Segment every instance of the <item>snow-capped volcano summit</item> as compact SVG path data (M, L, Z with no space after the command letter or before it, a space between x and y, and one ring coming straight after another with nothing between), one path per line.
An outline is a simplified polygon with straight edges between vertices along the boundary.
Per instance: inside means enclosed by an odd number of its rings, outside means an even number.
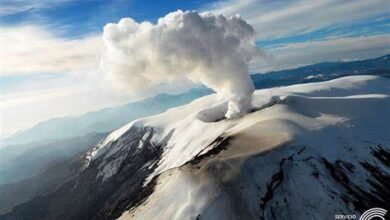
M374 207L389 209L390 193L390 164L390 79L371 76L352 76L325 82L257 90L253 97L253 110L242 117L228 120L224 116L228 104L215 94L203 97L187 105L172 109L159 115L134 121L112 133L86 154L84 167L74 179L52 194L34 200L16 208L5 215L5 220L20 215L28 209L32 216L47 219L57 218L66 219L231 219L333 219L336 214L353 214L358 216L367 209ZM34 210L41 203L58 205L48 206L48 210Z

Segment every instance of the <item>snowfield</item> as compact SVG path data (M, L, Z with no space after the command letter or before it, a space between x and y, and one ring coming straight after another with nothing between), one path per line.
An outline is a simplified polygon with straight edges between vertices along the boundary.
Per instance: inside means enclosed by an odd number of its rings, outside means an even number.
M256 91L253 98L253 111L242 117L228 120L224 116L227 110L227 102L216 95L210 95L196 100L189 104L169 110L159 115L134 121L111 134L86 155L85 170L93 163L98 164L97 181L108 182L117 175L130 151L140 151L146 146L161 152L160 158L149 161L141 167L151 170L143 181L143 188L149 187L154 189L138 203L129 207L118 219L333 219L336 214L360 214L370 207L388 208L390 167L388 163L390 150L390 79L373 76L352 76L324 82L298 85L260 90ZM132 129L145 129L141 137L137 139L136 148L130 148Z

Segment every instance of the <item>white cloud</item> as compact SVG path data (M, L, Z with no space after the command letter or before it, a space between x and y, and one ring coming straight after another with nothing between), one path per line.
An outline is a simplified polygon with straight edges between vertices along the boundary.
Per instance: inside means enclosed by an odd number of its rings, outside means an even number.
M211 10L217 13L221 13L230 15L235 14L239 14L256 28L258 39L266 39L282 37L297 34L305 33L333 25L338 25L343 23L385 14L389 12L389 2L386 0L355 0L351 1L329 0L322 0L276 1L254 0L247 0L243 1L237 0L232 0L222 3L214 4L203 10Z
M43 8L49 8L70 0L2 0L1 2L0 13L0 17L14 14L31 10Z
M7 27L0 27L0 75L11 75L26 74L43 73L64 72L92 68L97 67L101 53L102 47L102 43L101 36L92 36L79 39L67 39L56 36L54 33L39 26L23 25L25 26Z

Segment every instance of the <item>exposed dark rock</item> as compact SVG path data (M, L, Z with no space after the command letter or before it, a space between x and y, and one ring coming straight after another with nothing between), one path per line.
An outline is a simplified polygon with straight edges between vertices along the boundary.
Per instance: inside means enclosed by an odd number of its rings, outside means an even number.
M200 154L203 152L201 152L192 159L192 160L188 162L194 165L198 163L206 158L219 154L220 152L225 150L228 148L229 144L233 137L223 137L222 135L217 138L207 147L205 148L208 149L211 145L212 147L212 149L211 149L207 152L203 154Z
M372 153L379 163L383 163L387 170L383 170L378 166L368 160L360 162L361 166L370 174L369 178L366 178L366 182L371 186L370 190L366 190L358 183L351 181L347 174L353 171L353 166L347 162L338 160L332 163L323 158L323 161L325 166L329 171L334 180L340 184L344 188L346 192L343 196L343 201L347 204L352 203L356 209L362 213L367 210L373 207L379 207L389 209L390 207L390 167L387 162L390 160L389 151L379 145L377 148L372 148Z

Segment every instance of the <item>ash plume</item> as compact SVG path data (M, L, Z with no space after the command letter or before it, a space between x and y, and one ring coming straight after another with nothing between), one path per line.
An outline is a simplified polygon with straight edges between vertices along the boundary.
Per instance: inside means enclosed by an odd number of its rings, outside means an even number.
M248 73L248 63L255 56L261 55L261 52L254 42L254 29L238 16L228 17L206 13L198 13L194 11L188 11L184 12L179 10L159 19L155 25L149 22L136 23L132 18L123 18L116 24L110 23L105 26L103 35L106 51L101 60L101 66L104 72L126 85L127 88L134 91L151 87L163 82L169 82L184 77L196 83L202 83L227 99L228 105L227 118L232 118L247 113L250 109L254 87Z

